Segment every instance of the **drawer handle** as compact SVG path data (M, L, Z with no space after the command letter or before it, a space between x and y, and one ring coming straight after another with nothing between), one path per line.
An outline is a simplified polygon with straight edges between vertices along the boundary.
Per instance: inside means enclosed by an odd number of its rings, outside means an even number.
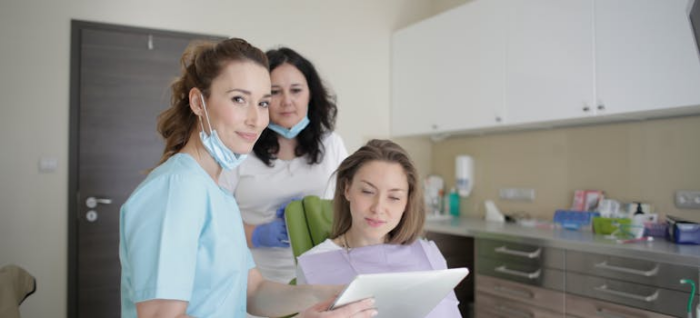
M596 311L597 315L601 317L608 318L629 318L630 316L623 314L617 313L613 311L607 309L601 308L597 308ZM635 315L635 317L641 317L636 315Z
M540 256L541 252L541 247L536 250L532 252L526 252L508 249L506 246L502 246L500 247L499 247L494 250L495 252L510 255L522 257L530 259L538 258Z
M624 267L609 265L606 260L602 262L595 264L594 267L601 269L605 269L618 272L637 275L647 277L655 276L659 270L659 266L658 264L653 268L647 271L632 269Z
M496 308L500 311L506 313L510 316L524 317L531 318L535 316L530 312L527 312L520 309L513 308L503 305L498 305Z
M594 288L596 290L605 293L622 297L635 300L643 301L649 303L654 302L658 297L659 291L657 290L652 294L648 296L642 296L630 293L609 289L605 283L604 285Z
M499 292L522 298L534 299L534 295L532 292L525 290L521 290L507 287L498 285L500 286L494 286L493 289L497 292Z
M538 279L541 273L541 271L539 268L537 271L530 273L519 271L509 269L504 265L502 266L497 267L494 269L497 273L498 272L515 276L522 277L530 279Z

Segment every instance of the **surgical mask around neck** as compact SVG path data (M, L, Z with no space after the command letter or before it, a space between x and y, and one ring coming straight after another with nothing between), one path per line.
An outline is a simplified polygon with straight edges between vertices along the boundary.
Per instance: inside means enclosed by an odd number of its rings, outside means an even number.
M207 135L204 130L201 116L199 116L201 130L199 135L203 145L208 152L224 170L229 170L233 169L241 163L248 155L238 154L231 151L222 141L219 137L216 131L212 129L203 95L200 94L200 98L202 103L210 133Z
M296 137L301 131L307 127L310 122L307 114L302 120L289 129L283 127L272 123L269 124L268 127L270 129L287 139L292 139Z

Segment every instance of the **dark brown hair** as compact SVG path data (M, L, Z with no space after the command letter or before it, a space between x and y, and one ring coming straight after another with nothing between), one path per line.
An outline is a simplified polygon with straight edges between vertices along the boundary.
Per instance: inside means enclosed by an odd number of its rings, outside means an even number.
M307 154L307 164L317 164L322 161L325 150L321 141L324 134L334 130L337 112L336 99L325 86L314 66L311 62L295 51L289 48L283 47L265 52L270 62L270 72L281 65L287 63L295 67L304 75L309 88L310 96L307 114L310 122L308 126L300 132L296 138L298 142L295 151L295 156L299 157ZM279 150L278 134L266 128L254 146L254 151L257 157L269 166L273 166Z
M189 93L192 88L199 88L204 96L209 97L212 82L231 61L251 61L263 67L268 69L268 61L266 55L260 50L242 39L232 38L220 42L204 41L197 41L190 44L181 57L181 74L171 85L172 94L170 107L158 116L157 130L165 140L166 145L159 163L160 165L173 155L177 153L185 146L197 124L197 115L191 111L189 101Z
M374 140L370 141L348 157L342 162L337 170L337 179L334 200L334 216L332 229L330 237L334 239L348 231L352 224L352 216L350 210L350 205L344 194L346 189L351 183L358 170L367 163L374 161L381 161L391 163L396 163L402 166L403 170L406 175L409 187L406 208L397 226L388 233L389 238L388 243L393 244L412 244L422 233L426 215L422 191L422 187L419 182L420 178L414 164L405 150L397 144L389 140Z

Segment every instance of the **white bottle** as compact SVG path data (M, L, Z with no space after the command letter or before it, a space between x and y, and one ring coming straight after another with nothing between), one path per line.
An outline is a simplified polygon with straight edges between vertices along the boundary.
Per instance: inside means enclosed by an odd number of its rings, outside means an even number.
M458 192L461 197L465 197L469 196L473 187L474 179L474 163L472 157L467 155L458 155L455 160L455 169L456 185Z

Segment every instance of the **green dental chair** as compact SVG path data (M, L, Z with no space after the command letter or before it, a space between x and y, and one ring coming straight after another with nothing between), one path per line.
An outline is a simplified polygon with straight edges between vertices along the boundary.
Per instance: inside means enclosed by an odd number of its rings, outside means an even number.
M333 207L332 200L325 200L321 199L317 196L306 196L301 200L293 201L286 206L285 211L285 218L288 234L295 259L308 250L324 241L329 237L331 230L333 218Z
M332 200L325 200L321 199L317 196L307 196L300 200L292 201L285 207L285 218L290 244L292 248L295 260L305 252L327 239L330 235L333 217L333 210ZM289 284L296 285L296 277ZM282 318L289 318L297 315L293 314Z

